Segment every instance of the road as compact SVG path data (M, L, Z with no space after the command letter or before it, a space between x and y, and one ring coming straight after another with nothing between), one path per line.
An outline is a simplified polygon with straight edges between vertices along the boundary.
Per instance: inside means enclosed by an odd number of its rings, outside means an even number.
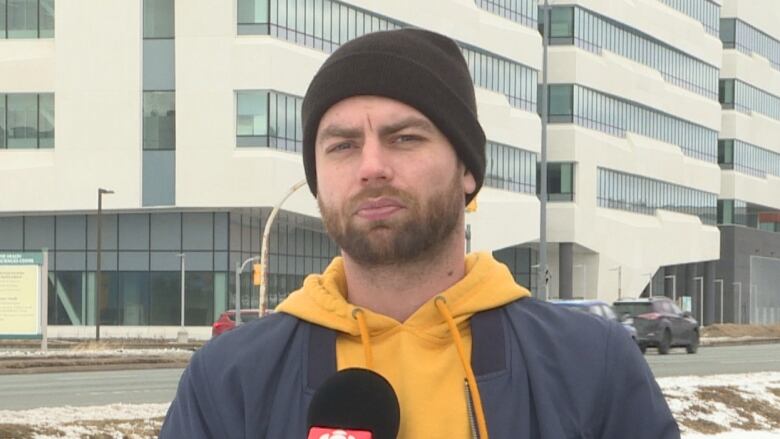
M140 370L54 373L37 374L0 375L0 410L45 407L99 405L114 403L165 403L173 399L182 369L146 369ZM710 347L701 347L697 355L687 355L683 349L675 349L667 356L658 355L654 349L649 349L646 358L656 377L688 375L700 375L765 371L780 371L780 344Z
M45 407L100 405L115 403L158 403L169 402L173 399L179 379L183 369L146 369L144 370L108 371L6 375L0 375L0 410Z
M700 347L699 352L694 355L687 354L684 348L675 348L667 355L658 355L656 349L648 349L646 358L656 377L742 373L766 371L780 371L780 344L766 344L760 345L724 346L716 347Z

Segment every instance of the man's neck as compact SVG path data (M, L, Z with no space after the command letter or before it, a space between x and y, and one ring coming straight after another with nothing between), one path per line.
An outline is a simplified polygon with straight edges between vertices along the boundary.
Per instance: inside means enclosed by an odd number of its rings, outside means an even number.
M422 262L371 267L364 266L350 258L348 254L343 253L346 280L348 287L348 299L350 303L390 317L402 323L431 298L455 284L465 276L465 260L463 238L450 239L438 255L433 255Z

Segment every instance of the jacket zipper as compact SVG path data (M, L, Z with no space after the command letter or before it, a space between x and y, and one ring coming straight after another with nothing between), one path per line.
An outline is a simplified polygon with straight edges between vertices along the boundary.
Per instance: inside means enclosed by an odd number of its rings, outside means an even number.
M464 386L467 412L471 434L472 439L479 439L479 435L474 410L473 403L471 395L471 391L467 380L464 379Z

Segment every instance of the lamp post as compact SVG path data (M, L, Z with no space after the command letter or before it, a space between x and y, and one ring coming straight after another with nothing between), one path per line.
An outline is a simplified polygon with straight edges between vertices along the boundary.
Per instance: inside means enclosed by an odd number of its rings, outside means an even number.
M714 283L720 283L720 323L723 324L724 322L724 301L723 303L724 295L724 290L723 286L724 284L723 279L715 279Z
M105 194L114 194L113 190L98 188L98 196L97 225L96 260L95 293L95 313L96 335L96 341L100 341L100 316L101 302L100 298L101 284L101 268L102 234L101 230L102 226L102 196Z
M544 291L543 300L548 300L547 273L547 238L546 234L547 218L547 212L546 212L548 193L547 180L547 131L548 109L548 86L547 82L548 76L548 51L550 27L550 9L548 0L545 0L543 8L543 49L542 72L541 109L541 143L540 166L540 224L539 269L536 274L540 277L537 284L544 282ZM538 287L537 289L537 297L539 294Z
M699 322L700 326L704 326L703 323L703 295L704 277L702 276L696 276L695 278L694 276L694 281L698 281L700 282L699 309L700 318Z
M665 275L663 279L667 279L671 278L672 282L673 301L676 303L676 296L677 298L676 289L676 275Z
M277 204L273 209L267 221L262 238L260 259L262 280L259 289L259 300L260 316L265 315L266 307L266 291L268 267L268 243L271 231L271 227L279 210L285 201L296 191L306 184L305 179L294 184Z
M741 298L742 292L742 283L740 282L732 282L733 287L734 286L739 286L738 293L738 298L737 307L739 311L739 318L738 323L742 325L742 302ZM736 316L733 316L735 319L736 321Z
M188 334L185 328L185 277L186 253L180 253L176 255L181 259L180 263L181 275L181 306L180 329L177 335L177 341L180 343L188 343Z

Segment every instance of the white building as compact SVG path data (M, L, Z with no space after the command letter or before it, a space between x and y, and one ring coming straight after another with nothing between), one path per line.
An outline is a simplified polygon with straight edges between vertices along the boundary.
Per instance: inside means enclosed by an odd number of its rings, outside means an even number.
M512 1L512 8L497 7L502 2L465 0L405 1L259 0L187 0L137 0L65 1L30 0L0 3L3 38L0 42L0 91L3 95L0 150L0 251L50 250L49 322L63 335L78 331L89 334L94 323L97 188L114 191L103 196L101 324L122 326L122 334L152 334L148 328L179 324L179 254L186 254L186 325L209 325L225 308L232 307L236 264L258 253L261 231L270 210L292 185L303 178L299 108L309 81L331 50L365 32L411 26L442 32L457 40L470 64L476 87L480 118L488 137L489 170L477 212L469 215L471 250L503 250L502 255L522 282L529 284L532 250L516 246L536 240L539 234L539 203L535 195L536 162L540 146L540 119L537 113L537 73L541 65L541 38L537 30L535 0ZM271 306L300 284L305 274L321 270L338 250L322 231L314 198L305 187L290 198L272 236L269 291ZM257 306L257 295L244 274L243 306Z
M637 296L652 283L656 294L663 294L665 277L682 294L685 281L700 275L697 263L719 259L719 232L715 226L717 199L720 189L720 170L717 163L717 140L721 122L718 98L718 76L722 51L717 29L719 4L710 0L670 1L551 1L549 161L552 176L561 180L550 182L560 192L552 195L549 207L550 265L558 275L551 284L552 296L598 298L612 301L621 296ZM708 271L711 276L715 263L710 262Z
M759 323L780 323L780 218L780 25L780 4L771 0L742 1L724 0L721 12L721 34L724 49L720 83L720 100L723 106L721 132L719 138L719 162L723 168L719 205L719 222L722 235L721 259L716 270L723 280L725 320Z
M0 2L0 252L50 250L49 321L56 335L93 334L95 319L96 217L98 187L114 191L103 196L101 319L109 335L158 335L179 324L181 254L186 255L186 322L208 336L207 326L224 310L233 307L236 265L259 253L260 236L271 207L303 176L299 109L308 82L329 53L345 41L370 31L412 26L441 32L457 40L470 67L477 92L480 119L488 137L488 174L475 213L467 214L470 250L489 250L509 265L518 280L538 294L539 202L536 196L541 143L540 95L542 56L539 0L186 0L74 1L16 0ZM774 0L550 0L548 167L548 296L615 299L621 296L658 295L686 297L703 321L775 321L780 319L780 231L780 33L780 5ZM322 229L314 199L305 186L287 201L272 234L269 293L271 306L299 285L306 274L321 270L338 250ZM257 307L257 288L242 274L242 306Z

